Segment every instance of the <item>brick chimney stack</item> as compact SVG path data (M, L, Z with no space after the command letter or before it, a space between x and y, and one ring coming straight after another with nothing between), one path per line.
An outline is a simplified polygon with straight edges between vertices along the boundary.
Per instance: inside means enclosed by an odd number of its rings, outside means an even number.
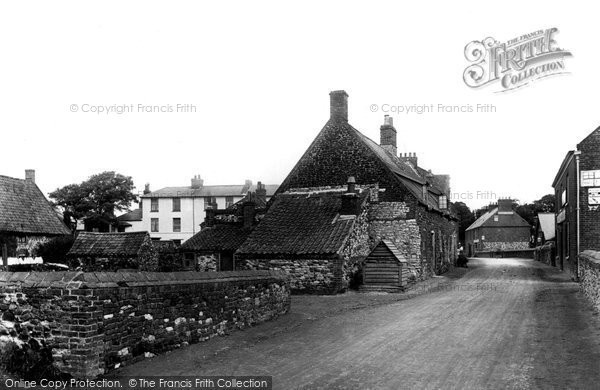
M410 163L414 168L416 168L418 164L418 159L416 153L401 153L399 156L400 160Z
M348 122L348 95L344 90L339 90L330 92L330 120L336 122Z
M388 115L384 115L384 124L380 128L380 146L390 153L395 156L397 155L397 132L393 125L393 118Z
M191 179L191 188L194 189L199 189L203 187L203 178L202 180L200 174L196 175Z
M145 186L143 193L145 195L149 194L150 193L151 193L150 187L150 183L146 183Z
M356 192L356 186L355 188L356 181L354 177L350 176L347 181L347 185L348 185L346 193L342 194L342 203L340 213L342 215L358 215L359 211L359 196Z
M261 183L261 181L260 180L257 184L256 190L255 192L257 200L258 203L263 205L266 204L266 189L265 185Z
M25 180L29 182L35 183L35 170L31 169L26 169L25 172Z
M505 198L503 199L499 199L498 202L498 213L501 214L513 214L514 212L512 206L513 208L513 200L509 198Z
M246 228L252 228L252 227L254 223L255 211L256 206L254 202L248 201L249 202L244 202L242 207L243 209L243 227Z

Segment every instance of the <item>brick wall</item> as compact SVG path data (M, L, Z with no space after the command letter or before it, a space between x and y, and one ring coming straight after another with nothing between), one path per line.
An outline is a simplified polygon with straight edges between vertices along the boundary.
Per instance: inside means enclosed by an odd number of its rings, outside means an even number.
M600 252L588 250L589 251L584 251L579 255L580 267L579 279L580 283L580 289L586 297L594 306L598 310L600 310Z
M238 271L234 272L206 273L183 272L175 273L128 272L110 273L57 272L51 273L0 273L0 335L4 335L3 342L12 340L17 343L34 341L45 345L52 350L53 363L58 369L75 377L94 377L125 364L130 364L153 354L204 340L274 318L288 311L290 306L289 285L286 275L273 271Z
M582 187L580 193L581 204L580 205L580 251L593 250L600 251L600 205L588 205L588 187ZM600 128L593 132L578 145L578 150L581 150L580 163L580 170L600 170Z

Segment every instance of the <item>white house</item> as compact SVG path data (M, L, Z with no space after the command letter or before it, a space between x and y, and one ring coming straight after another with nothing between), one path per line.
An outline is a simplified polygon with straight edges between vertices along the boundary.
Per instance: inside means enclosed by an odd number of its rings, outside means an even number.
M254 186L251 180L247 180L241 185L221 185L205 186L201 176L197 175L191 179L191 186L185 187L167 187L151 192L148 184L141 198L141 221L134 221L129 218L126 222L133 226L125 228L125 231L144 230L150 232L152 239L169 240L181 243L200 231L200 225L204 222L205 210L209 207L216 209L225 209L239 201L250 191L265 194L267 200L272 196L279 186L275 185L265 185L259 182Z

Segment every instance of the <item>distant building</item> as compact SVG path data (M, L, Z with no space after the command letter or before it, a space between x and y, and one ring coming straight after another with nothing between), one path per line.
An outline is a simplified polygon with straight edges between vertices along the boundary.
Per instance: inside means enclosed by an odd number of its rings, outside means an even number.
M141 198L142 222L136 226L141 230L150 232L152 239L171 240L179 244L190 238L200 230L200 226L204 221L206 208L219 209L226 209L242 199L250 191L264 192L266 198L269 200L279 185L265 185L260 182L255 186L249 179L242 185L214 185L210 186L204 185L204 181L198 175L191 179L190 187L168 187L155 191L150 191L148 185Z
M467 256L474 256L478 253L487 252L518 250L528 249L531 239L531 227L527 222L513 210L513 200L509 199L499 199L497 207L494 207L479 218L470 226L466 230L465 237Z
M35 249L38 244L52 237L71 234L70 229L66 226L35 183L35 170L26 170L24 180L0 175L0 255L5 266L11 258L12 262L18 258L30 258L35 256Z
M142 208L139 208L121 215L117 217L117 232L130 232L143 231L142 213Z
M578 254L585 250L600 250L600 127L591 133L577 145L577 150L569 151L565 157L556 175L552 185L555 191L556 199L556 224L557 258L556 265L562 269L568 269L573 279L578 280Z

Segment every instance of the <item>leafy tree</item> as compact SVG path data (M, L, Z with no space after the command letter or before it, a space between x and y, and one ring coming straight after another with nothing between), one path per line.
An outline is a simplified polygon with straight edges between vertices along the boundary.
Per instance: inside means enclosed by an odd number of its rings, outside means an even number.
M468 206L463 202L453 202L452 205L453 210L459 220L459 241L465 243L465 230L476 220L475 216Z
M70 225L72 217L77 220L84 218L89 219L100 219L111 222L116 220L115 211L128 211L133 201L138 203L138 196L133 193L134 187L132 178L111 171L107 171L92 176L87 180L79 184L70 184L56 190L49 194L54 206L62 209L65 222Z

